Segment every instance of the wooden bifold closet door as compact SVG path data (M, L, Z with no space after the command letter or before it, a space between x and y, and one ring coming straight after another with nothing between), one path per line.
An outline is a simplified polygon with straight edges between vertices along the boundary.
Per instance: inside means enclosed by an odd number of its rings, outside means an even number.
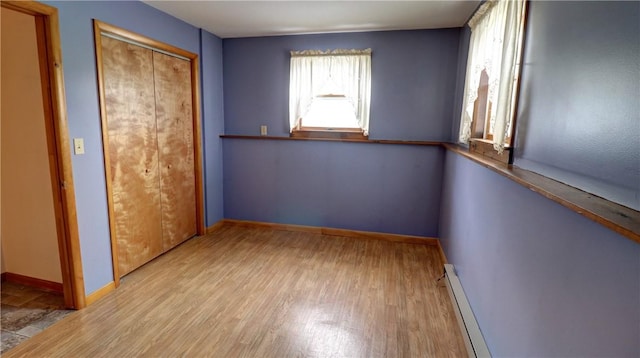
M192 113L191 72L190 63L185 60L155 52L153 54L157 132L160 169L160 188L162 213L163 245L165 251L173 247L196 234L196 214L193 131Z
M101 42L103 83L108 141L114 232L117 242L118 269L121 277L196 234L196 192L195 187L191 71L191 62L102 35Z

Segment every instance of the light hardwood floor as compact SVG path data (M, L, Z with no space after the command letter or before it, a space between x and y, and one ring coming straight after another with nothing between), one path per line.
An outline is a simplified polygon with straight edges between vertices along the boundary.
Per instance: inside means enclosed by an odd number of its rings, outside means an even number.
M131 357L138 356L161 357L187 356L236 357L465 357L466 352L445 287L438 287L435 282L443 270L437 246L412 244L225 225L214 233L190 240L125 277L120 288L85 309L72 314L48 329L10 351L2 357L28 356L93 357Z

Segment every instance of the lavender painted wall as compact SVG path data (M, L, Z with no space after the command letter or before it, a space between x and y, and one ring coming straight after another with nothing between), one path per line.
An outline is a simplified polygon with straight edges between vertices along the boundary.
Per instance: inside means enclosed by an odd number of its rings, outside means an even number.
M439 236L448 259L456 269L493 356L585 356L636 357L640 355L640 245L457 154L448 151L445 157ZM516 164L614 199L624 194L629 204L636 200L640 181L640 143L638 99L640 95L638 65L640 56L639 3L589 2L530 2L528 28L516 139ZM455 108L452 133L456 139L460 109ZM468 40L462 31L461 42ZM459 87L456 99L462 95Z
M330 227L414 235L433 236L437 235L443 150L438 147L398 146L375 144L340 143L316 142L226 139L224 143L224 165L225 217L229 218L270 222Z
M640 245L560 205L453 152L448 152L446 156L440 227L440 238L449 262L455 265L465 291L492 355L498 357L636 357L640 355Z
M442 150L437 147L374 145L322 142L259 141L224 139L224 193L226 218L333 227L372 231L432 236L437 234L439 197L441 181ZM261 124L267 124L270 135L288 136L289 51L307 49L372 48L372 98L370 136L376 139L427 140L448 140L450 133L450 116L455 85L459 29L402 31L289 36L224 40L225 130L227 134L257 135Z
M227 134L258 135L261 124L268 125L269 135L288 136L289 132L288 112L289 88L289 51L309 49L372 48L372 90L370 128L370 138L381 139L448 140L450 129L450 119L456 75L459 29L369 32L231 39L224 39L224 59L225 129Z
M222 40L204 30L200 30L201 42L201 82L203 95L201 99L203 110L202 115L203 119L202 126L204 140L203 145L203 152L205 167L205 181L206 225L211 226L223 218L223 186L222 141L219 136L224 133L223 81L222 64Z
M59 12L68 117L69 133L72 138L83 137L85 144L85 155L72 155L72 160L84 278L86 294L90 294L113 280L104 170L96 68L92 19L97 19L184 49L196 53L200 51L200 38L198 29L138 1L107 2L100 1L78 2L57 2L47 1L46 3L58 8ZM203 62L203 72L215 74L215 69L210 71L208 62ZM218 97L220 93L214 92L210 97ZM207 122L208 118L204 118L202 122Z
M460 124L464 93L464 88L466 77L466 71L468 56L471 31L468 26L465 26L460 29L459 48L458 53L458 63L456 75L456 85L455 90L453 111L450 142L457 143L459 138Z
M520 104L520 112L518 116L515 164L557 179L640 211L640 1L622 2L562 2L549 2L531 2Z

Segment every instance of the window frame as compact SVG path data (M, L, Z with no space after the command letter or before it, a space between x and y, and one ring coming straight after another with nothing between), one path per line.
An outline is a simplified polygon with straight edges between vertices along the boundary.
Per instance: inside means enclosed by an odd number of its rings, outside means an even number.
M473 133L477 117L476 105L474 103L474 113L470 126L471 134L466 144L458 135L457 142L462 145L467 145L470 152L510 165L513 163L513 150L515 146L515 138L520 95L521 90L524 54L526 43L529 8L529 0L523 0L523 4L522 17L520 25L520 35L516 52L516 56L512 80L515 82L511 95L511 101L513 109L509 120L506 125L508 129L504 140L505 144L501 150L496 148L493 143L493 135L490 131L491 122L489 116L485 115L482 134L479 136ZM485 3L478 7L467 23L467 24L481 11ZM465 83L463 87L463 96L467 95L467 85L466 81L468 66L467 62L467 70L465 70ZM491 113L491 106L494 104L487 98L486 109L486 113ZM460 132L464 123L462 116L465 110L463 98L463 108L461 109L460 128ZM468 45L470 54L472 50L471 37ZM479 84L478 93L480 93L481 82ZM497 1L510 1L508 0L494 0ZM478 95L477 101L481 95Z
M360 140L366 141L370 138L367 132L365 135L365 129L358 127L334 127L304 126L304 118L298 118L295 125L290 130L290 137L297 138L339 139ZM294 54L312 57L316 56L321 57L360 55L368 55L371 61L372 50L370 48L363 50L357 50L353 49L347 50L340 49L328 50L326 52L310 50L304 51L291 51L291 58L293 58ZM314 96L314 98L332 98L345 97L345 94L325 93ZM368 90L369 94L369 111L370 107L371 66L369 63L369 70L368 74L369 86ZM304 54L311 51L314 54ZM363 98L358 98L360 102ZM291 93L288 95L291 97Z

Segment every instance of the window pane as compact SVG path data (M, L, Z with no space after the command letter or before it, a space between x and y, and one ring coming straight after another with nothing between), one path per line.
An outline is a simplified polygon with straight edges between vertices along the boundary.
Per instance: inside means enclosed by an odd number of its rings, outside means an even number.
M359 128L355 113L354 107L349 100L343 97L315 97L312 101L309 111L302 120L302 126L307 127L340 128Z
M368 135L371 86L371 49L357 50L336 49L325 51L313 50L291 51L289 115L289 120L291 131L305 127L353 129L361 129L364 135Z
M468 23L472 31L470 40L459 138L460 142L467 143L470 138L481 138L490 139L498 152L510 144L510 139L518 86L517 78L521 53L525 5L524 0L501 0L485 2ZM487 82L488 86L482 84Z

